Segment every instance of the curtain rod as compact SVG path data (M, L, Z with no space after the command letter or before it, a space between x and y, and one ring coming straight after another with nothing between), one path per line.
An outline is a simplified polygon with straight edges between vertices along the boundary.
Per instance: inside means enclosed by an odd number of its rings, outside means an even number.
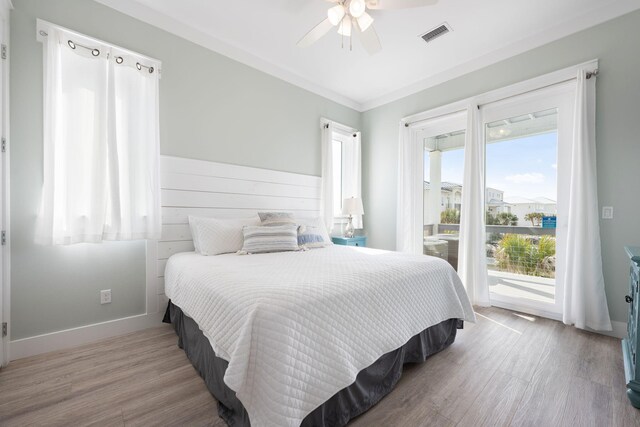
M355 128L349 126L321 116L321 128L328 128L328 124L332 124L335 130L340 131L345 134L353 134L353 137L356 137L359 130Z
M326 129L330 128L329 127L329 124L327 123L326 123L322 126ZM357 133L354 133L353 132L352 137L356 138L354 137L357 137ZM336 129L339 130L341 129Z
M37 40L43 42L45 38L49 36L49 31L53 29L57 29L63 32L65 36L72 38L67 41L70 48L82 47L88 50L96 57L100 55L100 49L80 44L71 39L78 37L85 41L83 43L91 44L95 43L107 49L107 58L109 58L110 53L114 53L116 63L120 65L125 62L125 57L130 57L135 61L135 66L140 72L144 68L151 74L157 72L158 78L162 78L162 62L157 59L122 47L53 23L38 18L36 24L37 35ZM112 48L117 52L110 52ZM147 65L144 63L152 63Z
M416 122L406 122L403 126L408 127L414 124L435 119L452 115L459 113L464 112L468 109L464 108L458 110L452 111L435 116L429 117L425 119L414 121Z
M483 104L478 104L477 108L479 109L484 106L501 101L534 92L543 89L551 87L572 81L578 79L575 77L567 79L537 88L535 89L522 92L502 98L490 101ZM458 110L442 114L413 122L406 122L403 126L408 127L416 123L420 123L420 122L434 119L458 113L467 110L465 109ZM586 79L589 79L593 77L597 77L599 74L599 69L594 69L596 70L586 72Z
M71 49L76 50L77 47L80 47L84 49L89 50L94 57L98 57L100 54L100 49L86 46L69 39L67 43ZM153 66L149 66L141 64L140 62L136 62L135 66L140 72L144 67L150 74L154 73L155 69ZM124 58L121 56L116 56L115 59L116 63L120 65L124 63ZM43 37L48 37L48 33L43 30L39 30L39 34ZM109 57L108 53L106 57Z
M477 108L480 109L481 107L505 100L523 95L534 92L551 87L569 82L578 79L575 77L571 77L573 78L566 79L562 81L543 86L535 89L526 91L518 94L509 96L481 104L478 104ZM586 79L590 79L592 77L597 77L599 74L599 70L595 69L586 73Z

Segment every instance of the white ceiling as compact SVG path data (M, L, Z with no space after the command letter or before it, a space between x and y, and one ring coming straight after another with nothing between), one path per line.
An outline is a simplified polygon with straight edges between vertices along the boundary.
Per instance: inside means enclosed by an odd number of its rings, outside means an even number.
M332 31L310 48L296 48L296 42L310 29L326 17L326 12L331 3L321 0L97 0L105 4L305 88L362 111L490 64L639 8L640 2L635 0L441 0L436 6L402 10L371 11L383 48L379 54L368 56L356 38L352 50L340 48L340 36ZM446 21L454 31L427 45L418 36Z

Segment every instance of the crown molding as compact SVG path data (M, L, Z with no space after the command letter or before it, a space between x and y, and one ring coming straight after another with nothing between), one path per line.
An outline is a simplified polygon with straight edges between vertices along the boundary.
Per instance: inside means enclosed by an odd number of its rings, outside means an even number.
M400 99L453 79L473 72L520 54L634 11L640 8L640 3L636 0L623 0L608 4L566 21L548 30L508 44L489 53L473 59L445 71L390 92L381 96L360 102L347 97L313 82L289 69L282 67L230 43L214 37L135 1L127 0L94 0L99 3L185 39L213 51L320 96L360 112L364 112Z
M481 69L512 57L552 42L634 11L640 8L640 3L636 0L624 0L612 4L608 4L580 16L564 22L542 33L536 34L509 44L486 55L481 56L448 70L381 96L362 102L362 112L367 111L403 98L448 81Z
M338 93L314 83L294 72L248 52L232 44L214 37L135 1L127 0L94 0L97 2L132 17L194 43L253 68L320 96L362 113L362 105L355 101Z

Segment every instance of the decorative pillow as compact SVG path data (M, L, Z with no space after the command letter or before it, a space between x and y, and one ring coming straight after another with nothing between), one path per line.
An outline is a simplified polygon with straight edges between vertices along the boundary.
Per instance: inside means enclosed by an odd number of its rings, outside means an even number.
M297 235L297 225L288 224L280 226L246 226L243 228L244 242L242 249L237 253L242 254L253 254L273 252L295 251L299 250Z
M249 225L254 226L259 225L259 220L257 216L248 218L236 219L226 219L199 217L189 216L189 223L194 242L195 250L202 255L216 255L236 252L242 248L243 242L243 227Z
M293 225L297 225L296 221L293 214L285 212L259 212L258 215L263 226L270 226Z
M315 218L298 218L296 222L300 225L298 233L298 243L300 247L307 249L323 247L333 245L326 229L323 219L320 216Z

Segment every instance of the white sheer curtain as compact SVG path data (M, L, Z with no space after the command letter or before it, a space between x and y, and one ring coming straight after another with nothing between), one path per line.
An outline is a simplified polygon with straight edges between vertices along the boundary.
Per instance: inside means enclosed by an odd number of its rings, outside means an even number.
M334 229L334 214L333 179L333 124L330 122L323 122L321 129L321 144L322 166L321 195L321 210L325 224L329 233Z
M348 143L343 144L343 159L344 167L343 186L344 198L354 197L361 198L361 132L355 132ZM362 215L355 215L353 219L354 228L359 229L363 229L363 222Z
M110 121L109 151L110 155L109 168L110 189L108 205L110 209L105 225L104 238L110 240L150 239L159 237L161 218L159 172L159 83L157 73L150 73L145 69L139 70L135 67L123 66L111 61L110 66L114 90L110 91L110 117L116 118ZM135 58L130 58L130 63L135 63Z
M44 40L44 133L43 192L36 230L36 241L43 244L69 244L107 240L144 239L157 239L160 234L158 101L158 64L149 64L145 60L145 66L154 66L154 73L150 73L148 68L136 68L137 59L91 39L52 26ZM122 63L116 64L116 58L122 58Z
M458 273L465 286L472 304L482 306L490 306L486 257L485 200L485 151L482 127L479 110L476 103L472 103L467 109L467 126L465 138L464 163L464 174L463 178L458 261Z
M401 252L417 254L423 254L423 226L422 222L423 178L424 167L423 163L424 151L422 143L418 139L415 131L401 122L399 129L398 189L397 194L397 215L396 250Z
M599 212L597 191L595 124L595 77L587 79L585 70L578 71L575 104L573 137L570 158L565 163L570 169L570 173L566 262L564 277L564 293L563 322L581 328L588 327L595 330L612 330L605 292L602 264L599 228Z

